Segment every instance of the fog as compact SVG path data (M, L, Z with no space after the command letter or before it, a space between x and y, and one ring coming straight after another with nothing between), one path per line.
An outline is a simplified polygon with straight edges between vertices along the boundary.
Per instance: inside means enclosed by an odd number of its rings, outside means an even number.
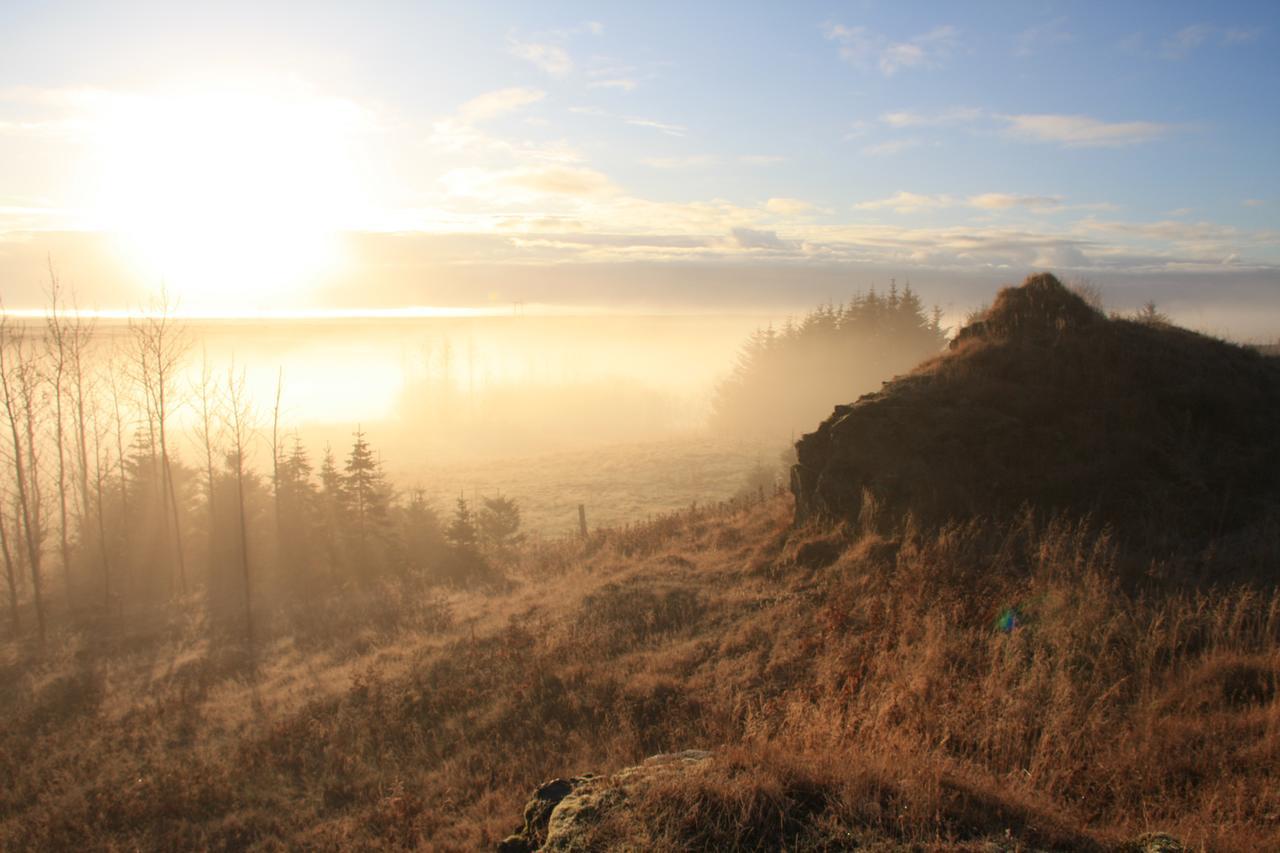
M224 388L229 376L243 377L251 431L245 458L257 472L270 472L272 432L283 449L299 441L318 465L328 448L342 465L358 428L365 435L391 484L402 492L419 488L442 509L462 492L472 499L500 493L514 495L524 506L528 529L553 535L577 529L576 504L589 505L592 525L620 523L657 512L730 497L754 467L777 469L789 432L743 435L709 429L714 391L730 374L741 346L755 330L784 322L783 316L764 314L641 315L620 313L570 316L521 315L517 307L505 316L180 320L177 325L183 352L174 381L175 458L190 465L203 458L199 398L202 372L208 371L213 385ZM132 337L127 321L98 319L92 355L101 368L113 357L115 374L126 374ZM140 403L132 401L126 431L146 428Z
M705 425L712 388L728 371L738 348L753 329L780 318L745 315L667 316L604 315L552 317L492 317L194 321L186 324L191 346L185 364L187 385L196 383L203 358L218 369L234 364L245 369L250 396L262 407L271 404L282 376L281 426L314 442L347 435L358 425L375 435L409 467L423 462L534 453L664 437L697 430Z

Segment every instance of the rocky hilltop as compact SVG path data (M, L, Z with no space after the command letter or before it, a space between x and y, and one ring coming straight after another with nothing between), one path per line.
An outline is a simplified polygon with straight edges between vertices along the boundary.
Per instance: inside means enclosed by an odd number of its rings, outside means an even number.
M958 518L993 517L1029 506L1043 512L1089 515L1131 539L1162 548L1203 541L1246 526L1273 511L1280 496L1280 359L1170 325L1106 316L1050 274L1039 274L1000 292L992 307L959 331L947 352L849 405L841 405L817 430L799 440L792 478L797 518L875 523L868 513L898 517L909 511L918 523L935 524Z

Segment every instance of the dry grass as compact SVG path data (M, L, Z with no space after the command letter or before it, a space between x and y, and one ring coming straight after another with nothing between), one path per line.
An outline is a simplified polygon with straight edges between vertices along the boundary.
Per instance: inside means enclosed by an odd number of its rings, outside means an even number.
M1143 592L1116 584L1117 549L1104 533L1064 522L968 523L927 534L789 530L790 500L779 497L751 507L700 509L575 541L531 545L505 591L436 594L410 586L367 591L316 604L304 621L278 613L254 657L204 624L192 608L61 637L43 658L10 644L4 648L0 701L0 848L350 848L485 849L514 829L528 793L549 776L616 770L655 752L710 747L717 755L706 773L658 786L593 829L597 842L700 849L846 849L855 844L981 849L983 843L1055 849L1107 849L1150 829L1165 831L1212 850L1280 849L1280 598L1274 588L1239 586L1208 591L1148 585ZM1018 628L998 631L997 618L1017 607Z
M591 529L619 526L652 516L675 512L695 504L714 502L738 490L758 463L774 470L787 441L736 439L699 433L665 440L601 446L590 449L467 462L444 462L397 472L400 482L425 484L437 507L448 508L459 493L484 495L507 494L520 502L524 529L532 534L553 537L577 533L577 503L585 503Z

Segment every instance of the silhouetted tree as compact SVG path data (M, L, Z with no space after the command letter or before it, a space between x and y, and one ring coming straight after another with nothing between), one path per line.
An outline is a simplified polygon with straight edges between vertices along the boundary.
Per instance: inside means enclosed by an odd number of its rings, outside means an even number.
M250 436L252 432L253 411L245 387L245 375L243 370L237 375L233 367L228 369L226 404L224 408L225 427L229 436L230 450L228 461L235 477L240 566L242 570L246 637L251 645L254 638L249 553L245 479L246 469L245 457Z
M492 572L480 550L480 532L477 517L462 494L456 500L453 516L445 532L445 537L448 547L448 555L441 565L440 578L453 583L467 584L489 580Z
M20 630L20 620L18 602L18 570L10 547L8 533L8 523L3 510L3 504L0 504L0 551L3 557L9 601L11 624L14 635L18 634Z
M408 501L396 514L399 520L397 525L402 544L405 567L412 572L421 572L445 559L445 532L439 515L429 502L423 489L417 488L410 491Z
M36 423L42 414L39 378L34 354L25 343L21 330L14 330L9 324L7 316L0 305L0 382L12 445L12 461L20 524L18 528L25 547L39 639L43 646L48 634L42 592L42 557L45 534L39 474L39 458Z
M149 414L149 427L153 428L158 442L162 481L162 494L172 526L168 529L171 534L179 589L185 594L187 587L184 550L177 498L173 482L172 462L168 438L168 423L175 403L174 386L181 363L189 347L187 331L174 318L174 307L163 290L151 311L142 317L130 321L139 380Z
M342 563L342 525L345 520L345 512L347 503L344 478L338 467L331 446L326 445L320 467L320 513L323 524L323 538L328 567L331 575L336 575Z
M1157 305L1154 301L1148 301L1135 313L1134 318L1137 322L1143 323L1149 325L1167 325L1171 322L1168 316L1158 310Z
M459 495L456 500L455 509L452 519L446 531L446 538L451 547L461 552L477 553L479 538L475 517L463 495Z
M386 527L388 506L390 501L390 491L380 464L366 440L362 430L357 429L352 448L347 458L344 469L343 489L349 510L354 516L356 540L359 559L366 562L385 555L373 553L378 545L385 545L383 538Z
M822 305L796 323L789 320L779 332L770 327L756 330L743 345L730 375L718 386L713 401L713 425L726 431L781 435L811 429L838 404L848 402L866 392L878 388L881 382L940 352L947 339L937 310L930 316L910 285L900 291L894 282L885 296L873 289L842 306Z
M279 538L280 562L285 571L294 581L306 585L312 580L311 573L303 573L313 560L313 542L319 541L323 522L320 516L320 495L312 479L313 467L308 454L298 437L294 436L290 452L282 455L276 467L276 488L277 534Z
M521 524L520 508L514 499L499 495L493 498L485 498L478 519L478 529L480 541L489 554L506 559L524 538L519 532Z

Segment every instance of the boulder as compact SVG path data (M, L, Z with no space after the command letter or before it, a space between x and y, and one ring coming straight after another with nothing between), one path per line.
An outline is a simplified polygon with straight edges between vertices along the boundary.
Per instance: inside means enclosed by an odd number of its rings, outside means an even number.
M712 758L709 752L697 750L651 756L639 765L623 769L610 776L598 776L590 773L570 778L557 778L541 785L526 805L522 829L498 844L498 853L542 853L583 850L582 835L606 810L625 806L626 800L638 790L672 774L687 772L706 765Z

